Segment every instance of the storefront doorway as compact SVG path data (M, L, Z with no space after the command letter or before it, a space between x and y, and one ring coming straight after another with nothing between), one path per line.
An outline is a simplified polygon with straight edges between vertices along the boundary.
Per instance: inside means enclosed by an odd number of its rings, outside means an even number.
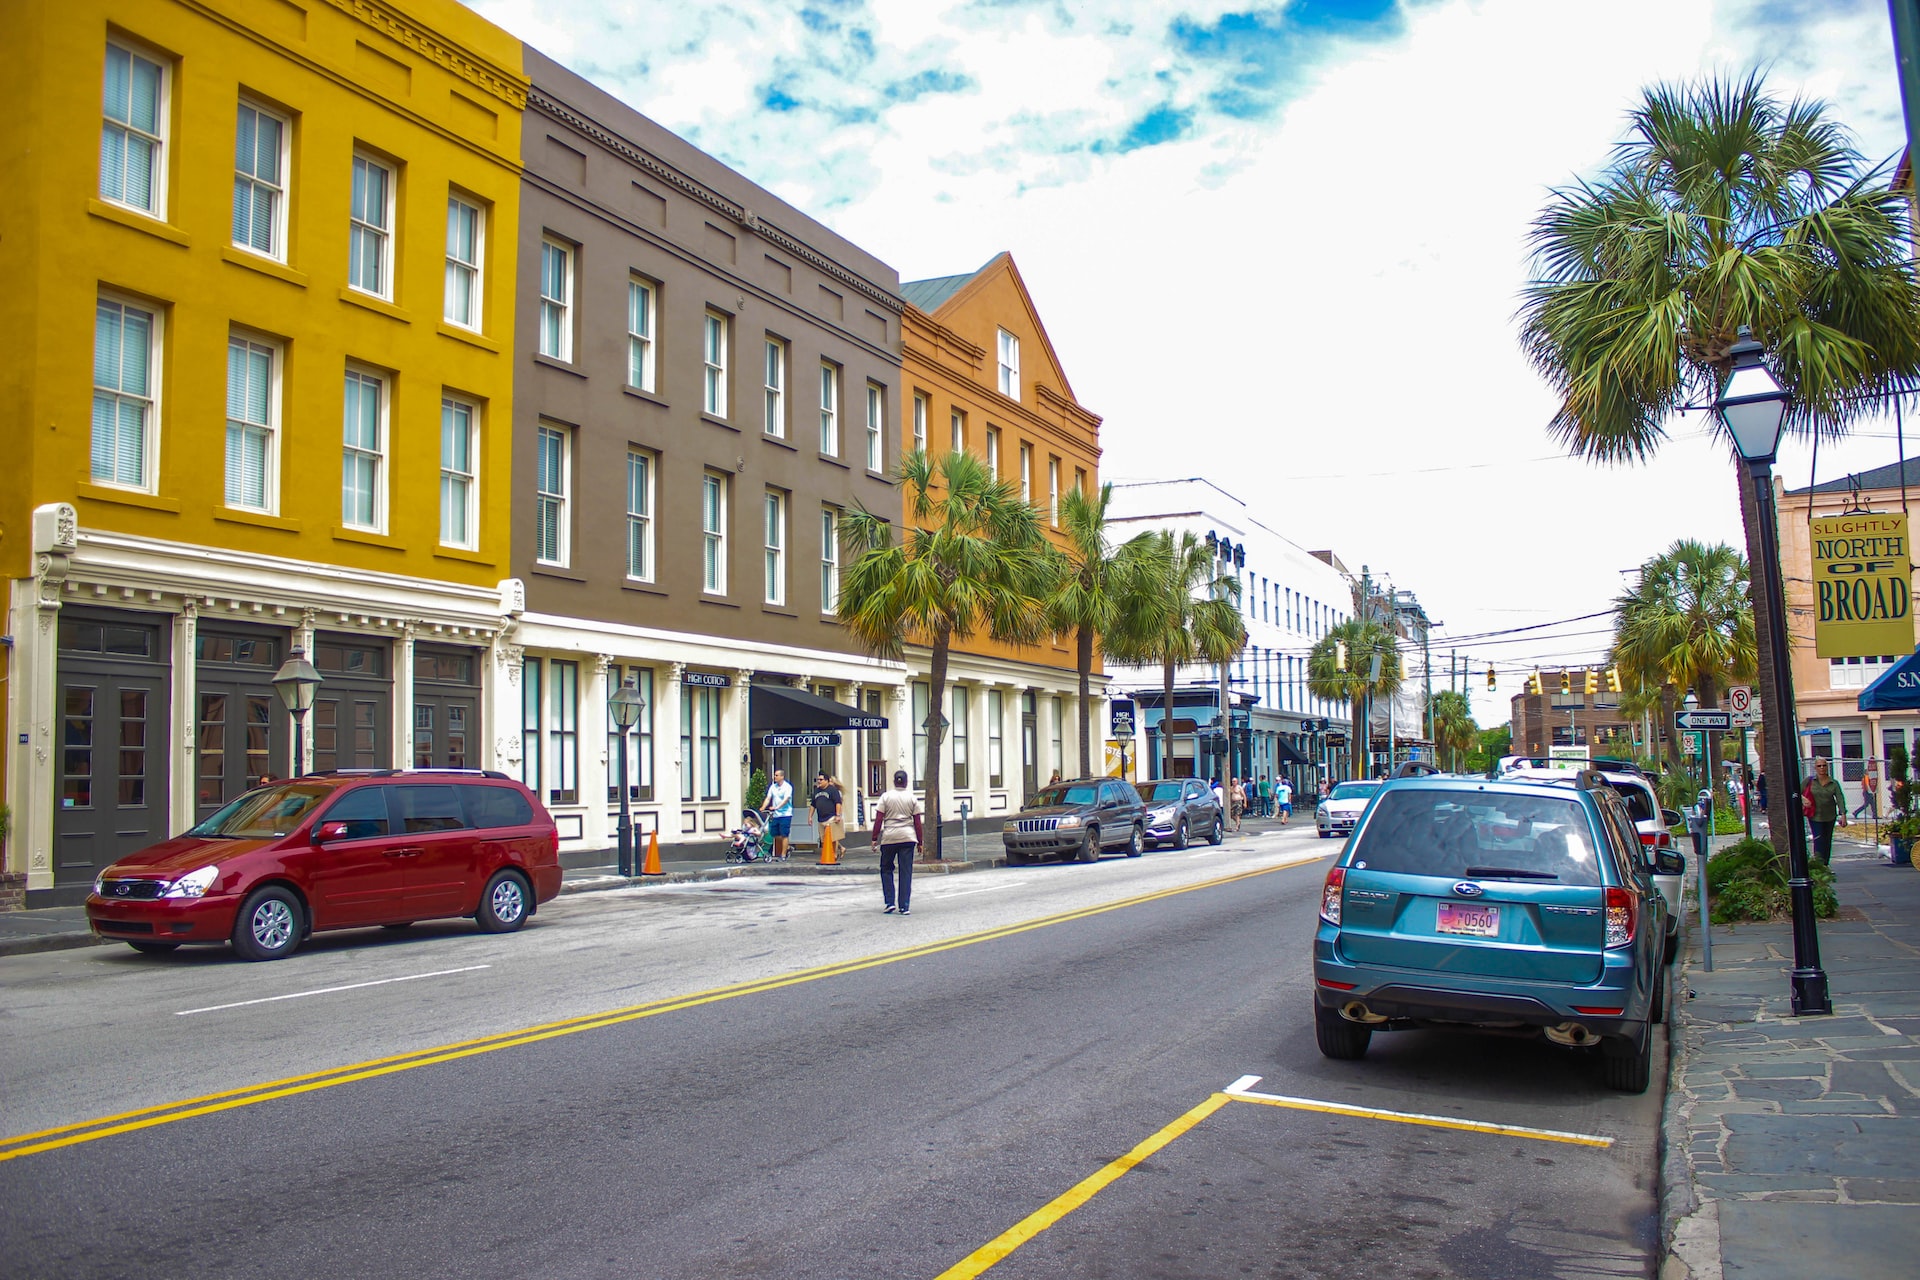
M145 614L81 610L63 607L58 622L58 703L61 714L58 794L55 821L54 889L82 885L119 858L170 836L168 751L170 629L165 619Z
M478 724L480 652L474 648L417 644L414 651L413 718L413 768L476 768L473 747L478 744Z
M392 704L391 643L384 639L341 633L317 633L313 663L324 677L313 706L313 769L318 772L353 769L387 768L392 766Z
M286 653L286 632L267 628L202 624L196 635L195 712L195 810L202 819L260 782L264 774L285 777L289 770L286 719L281 700L270 682Z

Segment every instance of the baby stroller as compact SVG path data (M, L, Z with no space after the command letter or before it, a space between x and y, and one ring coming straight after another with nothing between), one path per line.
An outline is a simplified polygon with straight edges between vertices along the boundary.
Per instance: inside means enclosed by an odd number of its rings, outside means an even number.
M750 863L770 859L773 840L766 821L757 809L744 808L741 824L731 832L731 842L727 856L729 862Z

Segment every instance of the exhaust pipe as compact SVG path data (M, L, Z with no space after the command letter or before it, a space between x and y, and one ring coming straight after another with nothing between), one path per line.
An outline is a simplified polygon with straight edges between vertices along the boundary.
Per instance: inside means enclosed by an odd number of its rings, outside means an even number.
M1565 1022L1556 1026L1544 1029L1546 1037L1554 1043L1571 1047L1581 1047L1595 1043L1600 1039L1583 1024L1576 1022Z
M1341 1007L1340 1011L1342 1016L1349 1021L1367 1025L1375 1025L1387 1022L1389 1020L1386 1016L1373 1013L1362 1001L1354 1000Z

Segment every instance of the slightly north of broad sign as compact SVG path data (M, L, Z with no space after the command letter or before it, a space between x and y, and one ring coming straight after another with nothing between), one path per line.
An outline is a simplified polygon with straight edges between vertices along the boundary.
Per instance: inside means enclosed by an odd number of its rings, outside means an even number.
M1682 731L1703 731L1726 730L1733 727L1731 713L1723 710L1695 710L1676 712L1675 717L1676 728Z
M1912 570L1907 514L1895 512L1818 516L1811 521L1812 574L1815 597L1815 645L1818 658L1866 657L1910 652L1914 642L1911 592Z

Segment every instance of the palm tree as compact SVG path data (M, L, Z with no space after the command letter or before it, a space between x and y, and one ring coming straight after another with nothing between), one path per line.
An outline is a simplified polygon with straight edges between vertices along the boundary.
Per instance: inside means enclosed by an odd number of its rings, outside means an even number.
M917 449L900 462L897 473L906 493L907 528L896 544L893 523L862 508L842 520L842 540L852 555L844 573L836 612L853 636L875 655L898 658L909 639L930 646L930 712L923 777L928 837L923 857L940 858L940 762L946 722L942 713L951 645L982 632L1001 642L1033 643L1045 632L1044 604L1055 583L1058 556L1046 543L1039 514L1010 483L997 480L982 461L966 453L944 453L937 464Z
M1869 168L1822 102L1773 98L1757 72L1740 81L1711 78L1696 85L1659 85L1646 90L1605 174L1554 192L1530 232L1540 277L1526 289L1519 315L1526 354L1563 399L1548 429L1574 454L1602 463L1639 462L1658 451L1672 413L1711 403L1732 365L1728 353L1744 325L1771 351L1774 373L1793 397L1786 426L1795 433L1835 436L1920 380L1920 295L1909 258L1904 198L1892 190L1884 166ZM1759 544L1757 496L1746 467L1736 466L1747 549ZM1779 716L1765 720L1766 756L1777 761L1795 749ZM1775 788L1772 830L1786 831L1786 797ZM1769 609L1768 583L1752 583L1755 608ZM1771 689L1771 654L1760 654L1761 687Z
M1047 603L1048 624L1054 631L1074 634L1078 677L1079 777L1092 777L1090 707L1091 674L1096 643L1108 661L1135 662L1145 657L1138 639L1148 623L1143 607L1154 604L1151 590L1143 583L1152 549L1153 533L1142 532L1116 549L1109 543L1106 529L1113 487L1109 482L1093 496L1077 488L1067 491L1060 504L1060 526L1065 536L1064 567L1058 587Z
M1449 771L1459 771L1461 758L1473 750L1478 742L1479 729L1473 718L1470 702L1466 695L1454 690L1443 690L1432 694L1430 712L1436 748L1446 751Z
M1329 629L1310 651L1308 658L1308 689L1314 696L1348 703L1351 715L1350 762L1366 761L1371 749L1370 696L1393 696L1400 690L1403 674L1396 635L1377 619L1351 618ZM1381 658L1380 677L1372 679L1371 670L1375 655ZM1340 659L1340 645L1345 649L1344 666ZM1364 763L1357 774L1365 776Z
M1145 597L1135 605L1137 611L1130 646L1138 661L1161 663L1163 676L1162 729L1163 763L1161 777L1173 777L1173 736L1166 728L1174 713L1173 691L1176 671L1180 666L1202 662L1215 666L1231 661L1246 643L1247 632L1237 604L1241 587L1237 576L1220 573L1216 552L1191 531L1162 531L1149 535L1151 541L1141 549L1138 584Z

